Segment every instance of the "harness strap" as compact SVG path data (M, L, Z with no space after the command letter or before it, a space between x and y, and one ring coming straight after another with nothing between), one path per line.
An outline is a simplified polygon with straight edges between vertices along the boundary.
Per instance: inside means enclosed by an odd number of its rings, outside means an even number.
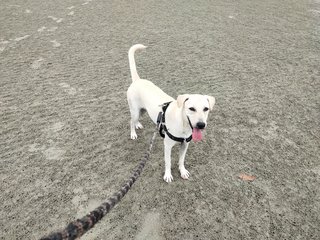
M189 142L191 141L192 137L192 136L191 134L188 138L184 138L176 137L171 134L170 133L167 129L165 125L163 125L163 129L170 139L174 140L175 141L183 143L184 141Z
M159 112L157 120L157 127L159 131L160 136L163 138L165 137L165 136L163 132L163 125L161 123L163 115L163 112Z
M165 124L165 113L168 107L171 102L167 102L162 105L162 112L159 112L157 120L157 124L159 131L160 136L163 138L165 138L165 136L164 132L166 133L169 138L175 141L183 143L184 141L189 142L191 141L192 137L192 135L191 134L188 138L184 138L176 137L169 132ZM189 124L191 127L191 124L189 119L188 117Z

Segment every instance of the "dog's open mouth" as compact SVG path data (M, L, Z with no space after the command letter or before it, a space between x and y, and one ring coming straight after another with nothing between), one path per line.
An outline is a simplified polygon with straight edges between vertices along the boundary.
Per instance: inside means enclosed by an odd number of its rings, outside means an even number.
M194 142L201 141L203 136L202 135L202 130L198 128L193 128L192 133L192 138Z

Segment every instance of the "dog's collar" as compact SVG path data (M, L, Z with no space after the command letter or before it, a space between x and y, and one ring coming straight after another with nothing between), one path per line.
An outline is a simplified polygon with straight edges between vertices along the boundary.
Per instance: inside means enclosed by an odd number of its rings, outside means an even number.
M162 112L159 112L157 120L157 124L159 131L161 137L165 138L165 136L164 131L168 137L173 140L179 142L183 143L184 142L190 142L192 138L192 136L191 134L188 138L184 138L176 137L169 132L166 126L165 121L165 113L168 107L171 102L167 102L162 105ZM190 127L193 129L191 122L188 116L187 116Z

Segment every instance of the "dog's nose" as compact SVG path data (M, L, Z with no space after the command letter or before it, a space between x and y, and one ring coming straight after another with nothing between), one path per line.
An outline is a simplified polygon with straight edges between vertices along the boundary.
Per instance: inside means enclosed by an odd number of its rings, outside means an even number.
M206 125L204 122L198 122L196 125L197 128L200 129L204 129Z

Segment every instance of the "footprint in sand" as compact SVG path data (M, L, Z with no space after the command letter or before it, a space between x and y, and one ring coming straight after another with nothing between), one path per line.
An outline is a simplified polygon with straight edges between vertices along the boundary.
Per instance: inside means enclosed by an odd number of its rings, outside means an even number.
M29 35L26 35L24 36L13 39L17 42L18 42L27 38L31 36Z
M41 56L39 59L34 61L31 65L31 68L35 69L39 69L43 63L44 60Z
M43 32L46 28L47 27L43 26L37 30L39 32Z
M52 27L46 30L49 32L53 32L57 30L59 28L57 27Z
M53 16L48 16L48 18L54 20L52 21L57 21L55 20L59 19Z
M97 207L101 204L101 200L95 199L91 199L89 200L87 195L82 193L79 195L77 195L71 200L74 206L77 210L76 218L80 218L84 216Z
M150 212L146 215L145 219L144 223L143 223L141 231L136 235L135 240L146 240L150 239L157 240L161 240L163 239L160 234L160 214L155 212Z
M65 83L60 83L59 86L63 88L65 92L66 92L70 95L75 95L77 92L78 91L74 88L72 86L71 88L69 84Z
M41 146L40 144L34 143L36 144L32 144L28 146L28 151L30 152L34 152L41 151L45 149L45 146Z
M0 52L3 52L5 49L7 44L9 44L9 41L4 41L4 40L0 42Z
M20 5L10 4L9 7L15 7L20 8L21 6Z
M64 125L62 122L57 122L55 123L51 126L50 131L52 131L54 133L61 131L63 129Z
M65 150L55 147L51 147L43 151L44 156L45 154L46 159L51 160L60 160L63 156L65 154Z
M89 4L92 0L87 0L87 1L81 4L81 5L85 5Z
M54 21L58 23L61 23L63 20L63 18L59 18L52 16L48 16L48 18L53 20Z
M274 139L278 137L278 133L277 131L279 127L278 126L276 122L274 121L273 121L270 123L270 127L266 130L266 134L262 135L261 137L266 140L270 140Z
M61 44L55 40L51 40L53 41L49 41L54 45L52 46L56 48L61 46Z
M318 166L316 167L310 170L317 174L320 175L320 166Z

